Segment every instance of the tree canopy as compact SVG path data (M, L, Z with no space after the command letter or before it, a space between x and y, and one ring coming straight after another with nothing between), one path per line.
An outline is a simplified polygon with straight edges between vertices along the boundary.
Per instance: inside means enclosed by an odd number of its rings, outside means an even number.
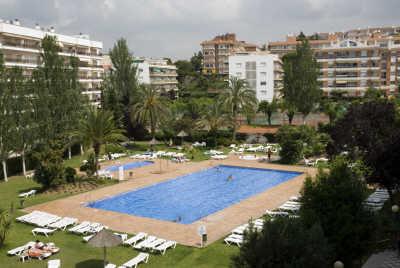
M317 107L316 106L320 99L322 94L318 80L319 72L319 65L314 57L308 41L306 39L302 39L300 44L296 46L296 51L291 53L286 54L283 58L283 70L284 72L283 87L282 91L285 102L296 107L297 111L302 113L304 118Z

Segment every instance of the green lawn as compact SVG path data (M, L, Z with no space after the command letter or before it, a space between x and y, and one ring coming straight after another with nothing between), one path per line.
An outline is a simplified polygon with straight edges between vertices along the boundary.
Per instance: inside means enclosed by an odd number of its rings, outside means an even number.
M193 248L178 245L176 249L170 250L163 256L151 254L148 264L140 266L148 267L229 267L231 256L238 252L237 247L223 245L222 241L218 241L203 249ZM82 242L81 237L77 235L58 231L54 235L47 238L40 236L41 241L51 241L61 248L61 252L51 257L51 259L61 259L62 267L102 267L102 249L94 248ZM27 242L35 239L30 231L35 227L15 222L7 238L5 247L0 249L0 266L5 268L8 267L36 267L41 268L46 266L45 261L31 260L25 263L20 263L16 257L10 257L6 255L7 250L22 245ZM26 179L22 177L12 177L8 183L0 182L0 208L8 208L12 202L19 208L18 193L19 193L39 186L34 181ZM138 252L130 248L119 246L108 250L109 261L119 265L137 255ZM69 195L69 193L60 193L56 194L40 194L27 200L25 206L32 205L63 197ZM16 216L22 214L18 210Z

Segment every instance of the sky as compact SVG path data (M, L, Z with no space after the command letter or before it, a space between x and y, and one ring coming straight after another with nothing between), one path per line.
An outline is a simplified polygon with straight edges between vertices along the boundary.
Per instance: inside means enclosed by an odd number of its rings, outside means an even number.
M315 32L328 32L367 27L400 25L400 0L237 0L0 0L0 19L6 20L18 18L23 26L32 26L36 23L47 28L53 25L58 33L75 35L80 33L89 34L92 40L103 41L104 47L103 51L107 53L117 39L122 37L127 39L131 51L135 56L158 57L169 57L173 59L187 59L201 49L200 45L201 41L212 39L215 35L231 32L236 33L238 39L261 45L269 41L283 40L287 34L303 31L307 34L311 34Z

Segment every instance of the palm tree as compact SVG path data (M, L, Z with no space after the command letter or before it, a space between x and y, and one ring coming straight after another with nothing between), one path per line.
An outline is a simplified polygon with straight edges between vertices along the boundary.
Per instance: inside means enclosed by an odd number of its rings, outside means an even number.
M80 122L80 126L76 134L78 136L83 140L85 144L91 145L94 151L95 155L96 169L98 165L98 158L100 153L100 149L103 144L113 143L127 139L123 134L123 130L116 127L112 112L105 110L100 110L93 108L91 108L88 113L86 118Z
M237 118L238 114L244 110L246 106L257 106L257 101L255 91L249 88L246 81L242 79L235 77L231 77L229 80L229 86L225 88L224 93L222 96L225 104L229 110L233 121L233 139L236 140L237 122Z
M207 130L209 135L213 137L215 145L218 143L216 141L217 131L223 127L230 126L231 124L231 120L226 115L223 110L223 105L220 101L216 101L208 106L208 108L203 111L202 115L198 121L197 120L197 125L199 129L203 130Z
M139 92L140 96L140 101L133 106L131 111L135 119L144 124L148 124L150 128L150 132L153 139L155 138L156 129L159 124L169 113L167 106L162 99L158 91L154 87L146 85L141 87Z

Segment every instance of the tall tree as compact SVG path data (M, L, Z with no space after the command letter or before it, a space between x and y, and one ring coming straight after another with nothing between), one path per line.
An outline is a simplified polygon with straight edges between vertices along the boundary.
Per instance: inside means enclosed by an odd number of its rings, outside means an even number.
M166 116L168 116L168 112L167 106L157 90L157 89L152 86L148 85L144 85L140 87L139 96L140 94L140 101L133 105L131 109L132 114L134 119L139 121L140 123L148 125L150 128L150 132L153 139L155 138L155 134L158 126Z
M14 141L13 151L17 153L21 156L22 168L23 173L26 177L26 153L32 148L35 138L35 133L33 113L33 108L31 104L31 99L29 90L26 79L24 78L22 68L14 67L8 70L8 85L9 91L12 96L11 101L12 112L16 127L13 131Z
M271 120L272 114L276 111L278 107L277 103L275 99L274 98L271 102L265 101L260 102L259 104L258 111L259 111L265 114L267 118L268 124L271 125Z
M362 170L356 165L350 168L348 161L342 158L338 158L333 162L329 172L320 170L316 179L307 178L304 184L302 192L302 205L300 211L300 215L303 221L307 226L311 226L317 222L319 222L328 241L332 245L334 252L334 259L343 261L346 267L359 267L362 265L356 263L367 253L374 238L375 225L376 221L372 213L363 207L363 202L367 195L367 188L365 182L361 179L363 175Z
M103 102L104 108L113 111L115 120L122 120L122 125L126 130L128 136L132 136L134 131L134 120L131 119L130 107L136 103L137 101L136 97L138 84L137 81L137 69L134 63L133 57L129 50L126 40L122 38L116 42L111 50L110 49L109 55L112 62L112 69L105 80L104 89L104 98Z
M4 180L8 182L7 166L7 162L15 141L14 138L13 131L16 127L12 112L12 95L9 89L8 85L8 81L7 72L5 68L3 58L3 56L0 52L0 123L0 159L2 163L3 175Z
M84 106L83 98L78 81L78 60L73 57L67 59L59 54L60 48L57 44L56 38L51 36L46 36L42 41L42 48L41 61L44 63L33 72L31 83L32 87L32 100L35 126L38 132L38 142L46 143L52 140L59 140L63 146L67 147L69 143L69 137L70 133L76 126Z
M90 108L87 115L84 119L81 119L79 127L75 135L81 137L85 144L92 147L95 155L96 169L98 166L98 160L100 152L101 146L105 144L111 143L115 143L126 139L127 138L123 135L124 131L116 126L113 116L112 112L103 109L99 110L92 108Z
M302 112L304 124L307 116L315 107L320 99L322 91L318 82L319 70L319 65L314 57L308 41L305 39L301 39L301 43L296 47L296 51L288 54L283 57L284 84L283 89L283 98L289 103L295 106L297 111Z
M255 91L249 88L245 80L234 77L230 77L229 80L229 84L224 90L222 97L229 112L231 116L233 125L233 139L236 139L237 126L237 122L239 113L243 112L246 106L257 106L257 101Z

